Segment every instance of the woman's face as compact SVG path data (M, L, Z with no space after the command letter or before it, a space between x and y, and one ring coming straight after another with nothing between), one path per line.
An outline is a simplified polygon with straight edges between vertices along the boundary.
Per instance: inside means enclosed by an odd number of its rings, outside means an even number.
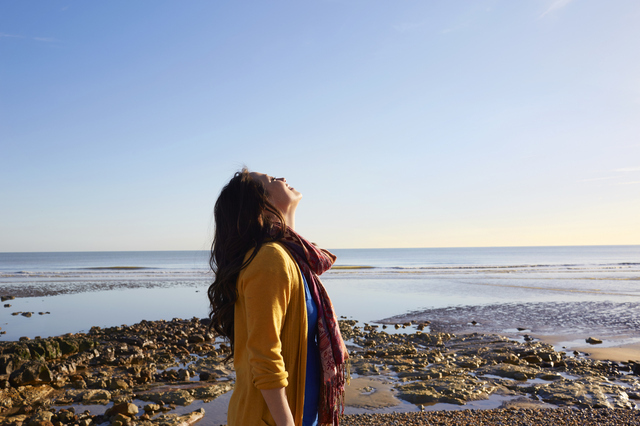
M267 192L269 201L284 214L285 214L296 207L302 197L302 194L288 185L285 178L276 178L272 176L256 172L250 172L251 177L263 183Z

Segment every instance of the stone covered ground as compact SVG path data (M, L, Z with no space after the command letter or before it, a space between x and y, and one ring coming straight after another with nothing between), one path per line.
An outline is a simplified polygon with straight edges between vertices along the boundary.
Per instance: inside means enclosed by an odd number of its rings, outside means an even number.
M640 424L636 403L640 398L640 364L593 361L579 354L556 353L552 347L535 341L517 342L497 335L429 333L418 330L404 334L388 333L380 327L344 320L340 325L351 354L351 372L354 377L374 378L392 383L396 396L423 409L440 402L463 406L467 403L499 395L526 402L497 409L351 415L343 417L343 425L523 425L527 424L606 425ZM186 425L194 423L207 415L202 408L179 415L176 409L200 401L208 402L232 389L234 376L230 364L224 362L229 350L209 332L206 321L194 320L146 321L130 326L91 329L87 334L78 333L49 338L0 343L0 424L21 426L106 425ZM85 406L104 406L100 412L83 410Z

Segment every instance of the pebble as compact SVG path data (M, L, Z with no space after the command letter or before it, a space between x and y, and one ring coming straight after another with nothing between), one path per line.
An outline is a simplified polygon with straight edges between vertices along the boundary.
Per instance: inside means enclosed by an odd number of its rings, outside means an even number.
M636 410L612 409L579 409L560 408L556 409L500 409L478 410L438 411L380 414L363 414L343 416L340 422L340 426L351 426L394 425L399 426L428 425L501 425L505 426L528 425L546 425L550 426L563 425L593 425L603 426L640 425L640 411Z

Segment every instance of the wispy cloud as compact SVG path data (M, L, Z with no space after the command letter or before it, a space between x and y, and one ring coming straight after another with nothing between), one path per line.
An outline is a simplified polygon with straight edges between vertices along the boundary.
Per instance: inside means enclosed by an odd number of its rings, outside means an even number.
M24 38L23 36L19 35L8 34L4 33L0 33L0 37L13 38Z
M441 34L446 34L458 31L464 29L465 29L470 25L467 23L463 23L452 27L447 28L441 31Z
M640 184L640 181L633 181L629 182L621 182L617 184L619 185L625 185L636 184Z
M573 1L574 0L555 0L547 10L538 17L541 18L552 12L560 9L563 8Z
M44 42L49 43L58 42L59 40L49 37L27 37L20 35L12 34L0 33L0 38L8 38L25 39L25 38L33 40L39 42Z
M640 167L633 167L629 168L622 168L614 170L616 172L622 172L624 173L629 172L633 172L640 171Z
M585 182L598 181L605 180L616 179L620 177L621 176L608 176L610 177L591 178L578 180L578 182Z
M423 25L424 27L424 23L412 23L406 22L408 23L402 23L394 25L393 26L394 29L399 32L404 33L409 33L418 31Z
M33 40L41 42L56 42L59 40L53 39L55 38L43 37L32 37Z

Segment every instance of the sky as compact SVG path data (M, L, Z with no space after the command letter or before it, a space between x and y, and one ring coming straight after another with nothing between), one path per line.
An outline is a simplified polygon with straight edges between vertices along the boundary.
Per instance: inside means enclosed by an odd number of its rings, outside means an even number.
M640 3L636 0L460 0L455 2L430 0L184 1L149 0L92 2L76 0L1 0L0 5L0 252L44 251L207 250L213 234L213 206L222 186L242 167L280 177L304 194L296 215L296 231L326 248L535 246L640 244Z

